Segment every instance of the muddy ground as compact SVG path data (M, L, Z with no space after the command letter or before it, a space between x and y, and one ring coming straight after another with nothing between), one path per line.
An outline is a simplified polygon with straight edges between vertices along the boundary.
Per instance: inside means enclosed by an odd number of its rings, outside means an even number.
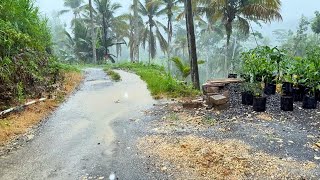
M295 112L280 112L279 95L269 97L267 112L263 113L254 113L251 107L241 105L239 91L237 87L232 88L230 107L224 110L209 109L205 107L198 109L183 109L181 103L177 101L154 101L146 89L146 85L133 74L118 71L123 77L123 81L117 84L112 82L98 69L90 69L82 86L70 99L54 112L42 126L31 134L32 138L18 148L0 157L0 179L131 179L260 179L320 179L320 148L318 143L320 139L319 128L320 110L303 110L300 103L295 104Z
M241 105L239 89L234 87L230 103L230 107L224 110L208 110L204 107L199 109L183 109L181 103L175 101L158 103L153 109L145 112L146 116L142 119L131 119L126 122L132 131L123 139L128 139L126 144L130 144L131 151L136 152L136 158L143 162L146 172L154 174L155 179L273 179L320 179L320 173L320 128L320 110L305 110L301 108L301 103L295 103L295 112L286 112L280 111L280 95L269 96L267 111L263 113L254 113L251 107ZM220 154L218 160L213 154ZM224 166L228 168L220 169ZM137 137L132 136L134 133Z

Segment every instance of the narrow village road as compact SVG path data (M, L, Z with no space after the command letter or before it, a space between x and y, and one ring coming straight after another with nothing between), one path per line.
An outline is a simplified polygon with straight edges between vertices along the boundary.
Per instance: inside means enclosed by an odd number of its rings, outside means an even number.
M118 71L122 78L122 82L113 83L105 74L102 69L91 68L86 70L86 78L80 89L50 116L36 134L33 140L20 149L0 158L0 180L27 179L57 179L61 180L68 179L109 179L109 175L114 171L110 167L110 163L121 157L114 157L117 136L112 127L112 123L119 119L128 119L141 116L141 111L150 108L155 102L152 98L144 82L136 75L122 71Z

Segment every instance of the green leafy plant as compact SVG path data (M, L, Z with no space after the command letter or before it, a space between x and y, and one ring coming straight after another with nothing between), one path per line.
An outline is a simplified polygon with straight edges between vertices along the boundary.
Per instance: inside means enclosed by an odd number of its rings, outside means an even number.
M252 83L252 85L251 85L253 89L253 95L257 97L262 97L264 93L263 87L261 83Z
M16 87L17 91L17 98L20 103L22 103L25 99L24 90L22 82L19 82L17 85L17 89Z
M183 79L183 80L187 78L190 74L191 72L191 68L189 64L185 63L184 63L182 59L178 57L173 57L172 56L171 61L173 61L176 67L179 71ZM199 60L198 62L199 66L200 64L204 64L205 62L206 61Z
M254 90L254 84L249 82L243 82L241 85L241 91L244 92L252 92L253 94Z
M257 81L261 82L262 81L270 82L274 80L273 77L277 68L277 64L280 60L280 55L276 53L278 51L274 48L271 48L267 46L261 46L243 53L241 57L242 61L242 71L243 73L251 76L253 81L257 82Z
M299 82L303 84L309 88L309 92L307 92L311 95L315 95L316 90L320 90L320 83L319 85L320 79L320 46L313 46L315 47L310 47L307 51L307 56L302 62L304 63L298 64L302 66L301 69L303 69L303 76L300 77Z

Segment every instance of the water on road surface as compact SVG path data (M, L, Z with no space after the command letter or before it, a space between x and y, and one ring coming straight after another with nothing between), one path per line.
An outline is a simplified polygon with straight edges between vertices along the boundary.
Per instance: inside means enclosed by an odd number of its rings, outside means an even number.
M39 132L31 142L24 147L4 157L0 158L0 180L25 179L86 179L90 175L96 175L91 178L97 179L100 178L108 179L113 170L109 168L113 157L115 133L112 128L111 123L116 119L129 119L141 115L141 111L151 107L155 102L150 95L144 82L136 75L122 71L118 71L123 81L113 84L101 69L90 68L86 70L86 78L81 88L60 107L56 111L40 129Z

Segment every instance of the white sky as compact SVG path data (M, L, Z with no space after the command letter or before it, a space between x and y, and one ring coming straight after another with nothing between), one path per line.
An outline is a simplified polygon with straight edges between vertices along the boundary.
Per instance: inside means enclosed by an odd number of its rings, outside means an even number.
M320 0L282 0L283 5L282 8L283 22L277 23L279 22L274 22L270 25L265 26L260 31L266 32L269 36L273 30L281 28L290 29L295 29L298 24L300 18L302 14L308 17L314 17L314 11L319 10L320 12ZM48 17L50 17L52 11L58 11L64 9L63 4L63 0L37 0L37 4L39 5L41 11ZM120 13L128 11L129 7L133 0L112 0L115 2L122 4L123 8L122 8ZM70 15L63 15L61 19L67 23L71 20L72 16Z

